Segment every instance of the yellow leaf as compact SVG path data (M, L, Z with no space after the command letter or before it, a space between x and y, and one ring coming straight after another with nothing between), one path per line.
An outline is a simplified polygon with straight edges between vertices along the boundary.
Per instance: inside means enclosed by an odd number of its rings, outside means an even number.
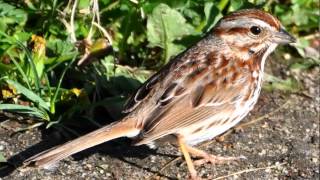
M2 91L2 95L3 99L8 99L13 97L13 93L12 93L8 90L3 89Z
M82 90L77 88L72 88L70 91L78 97L79 97L82 92Z
M33 48L33 52L39 57L45 56L45 53L46 41L43 37L35 35L32 35L31 40L31 42L35 43L34 44Z
M9 84L6 88L1 90L1 92L3 99L7 99L12 98L16 95L17 95L17 91L15 87Z

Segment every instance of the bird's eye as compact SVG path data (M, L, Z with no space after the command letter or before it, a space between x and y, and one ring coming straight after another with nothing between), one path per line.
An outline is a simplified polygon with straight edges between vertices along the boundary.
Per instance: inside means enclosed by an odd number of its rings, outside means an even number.
M250 30L252 34L257 35L261 33L261 28L257 26L252 26L250 29Z

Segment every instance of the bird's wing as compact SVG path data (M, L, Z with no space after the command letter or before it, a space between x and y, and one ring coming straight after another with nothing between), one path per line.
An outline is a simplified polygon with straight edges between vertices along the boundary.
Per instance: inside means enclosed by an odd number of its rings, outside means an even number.
M212 121L225 121L234 111L235 107L235 103L242 99L248 98L253 95L251 90L253 83L251 77L251 72L245 68L237 69L235 64L232 64L228 62L219 62L217 67L211 63L218 63L213 58L214 54L208 54L205 58L192 61L191 60L185 68L192 72L187 73L183 72L183 66L176 70L178 72L182 71L185 76L177 81L173 81L169 84L167 84L166 88L161 94L157 100L157 104L144 120L143 132L141 134L141 141L136 144L143 144L169 134L178 134L181 129L204 121L209 117L211 117ZM218 61L228 61L222 58Z
M173 94L169 93L176 93L176 95L180 95L186 91L178 86L180 79L184 79L189 74L195 74L201 71L200 64L204 65L202 61L207 61L208 57L207 57L210 53L212 45L208 46L206 41L202 40L197 44L183 52L178 55L173 59L159 71L145 82L129 99L124 107L123 113L131 113L139 109L146 104L149 106L156 106L160 104L153 104L146 101L150 100L154 102L158 100L164 103L168 103Z
M164 112L158 113L156 108L155 113L157 116L151 117L145 122L144 131L141 137L141 141L137 144L143 144L152 141L169 134L179 134L180 129L197 124L209 123L206 121L210 116L210 124L221 124L221 122L228 120L234 112L236 107L236 102L240 101L251 95L250 93L246 94L244 88L250 88L244 80L242 83L232 85L229 87L217 87L199 86L189 93L176 99L172 97L171 104L167 104L168 108L166 108Z

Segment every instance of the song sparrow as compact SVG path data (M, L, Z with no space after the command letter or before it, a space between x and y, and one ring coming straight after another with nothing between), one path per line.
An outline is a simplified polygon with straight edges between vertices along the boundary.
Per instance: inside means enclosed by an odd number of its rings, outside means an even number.
M134 139L134 145L151 144L160 140L175 140L184 156L192 178L196 178L197 174L189 154L204 158L206 162L215 162L226 159L210 155L191 146L201 142L211 139L232 127L247 115L257 101L260 91L265 61L268 55L275 49L278 44L284 44L294 42L294 38L286 32L278 20L268 13L254 9L248 9L235 12L222 18L213 29L196 44L179 55L141 86L128 102L124 111L127 115L121 120L101 128L95 131L59 146L36 155L26 160L25 164L32 164L38 167L44 167L73 154L88 148L119 137L129 137Z

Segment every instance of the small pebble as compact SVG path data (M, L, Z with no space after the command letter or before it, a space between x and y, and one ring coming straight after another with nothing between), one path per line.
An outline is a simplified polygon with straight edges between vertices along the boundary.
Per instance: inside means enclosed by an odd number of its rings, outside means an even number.
M155 163L156 161L156 157L155 156L151 156L150 161L151 163Z
M264 156L266 154L266 150L263 149L259 154L260 156Z
M312 158L312 162L317 163L318 162L318 158Z
M287 60L291 59L291 55L289 53L285 53L283 56L285 60Z
M106 169L110 166L107 164L103 164L98 167L100 167L105 170Z
M268 167L265 171L265 172L270 173L271 171L270 167L269 169Z

